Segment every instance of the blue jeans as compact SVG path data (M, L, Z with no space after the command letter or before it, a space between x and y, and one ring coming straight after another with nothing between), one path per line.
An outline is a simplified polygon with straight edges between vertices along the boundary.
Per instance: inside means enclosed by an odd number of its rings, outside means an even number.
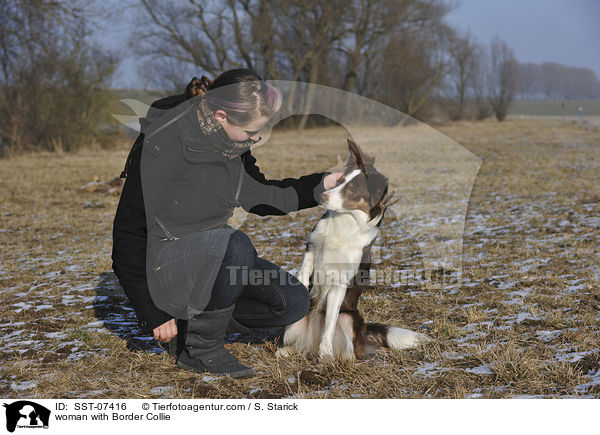
M271 262L258 257L252 242L246 234L238 230L230 235L229 242L218 274L213 287L210 299L205 311L221 309L235 304L233 316L238 322L248 327L274 327L287 325L295 322L303 317L308 313L310 301L309 293L305 286L295 277Z

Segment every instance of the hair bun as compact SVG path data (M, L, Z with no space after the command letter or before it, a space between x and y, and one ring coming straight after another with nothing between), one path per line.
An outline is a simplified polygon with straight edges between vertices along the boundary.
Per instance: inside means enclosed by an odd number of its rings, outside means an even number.
M212 81L205 76L202 76L200 79L193 77L186 87L186 94L187 98L191 98L200 95L204 95L209 88L212 84Z

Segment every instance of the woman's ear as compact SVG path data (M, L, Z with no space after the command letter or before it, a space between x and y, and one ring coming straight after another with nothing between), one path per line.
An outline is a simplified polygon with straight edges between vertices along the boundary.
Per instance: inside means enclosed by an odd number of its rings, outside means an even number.
M215 119L220 122L224 122L227 118L227 113L222 110L217 110L214 115Z

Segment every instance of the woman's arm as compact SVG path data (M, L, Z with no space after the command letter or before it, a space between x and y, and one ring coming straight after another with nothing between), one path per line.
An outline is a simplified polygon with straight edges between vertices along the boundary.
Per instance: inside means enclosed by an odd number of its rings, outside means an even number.
M241 156L245 171L240 198L243 208L249 212L263 216L268 215L283 215L293 211L309 208L318 205L318 199L321 193L326 190L325 179L330 173L326 172L310 174L299 178L286 178L282 180L267 180L256 164L256 160L249 150ZM328 177L327 181L331 183L332 177Z

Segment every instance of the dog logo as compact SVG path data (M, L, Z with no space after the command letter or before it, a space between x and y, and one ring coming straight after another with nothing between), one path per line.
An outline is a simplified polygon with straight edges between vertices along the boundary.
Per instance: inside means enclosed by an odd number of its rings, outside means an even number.
M31 401L22 400L8 404L2 404L6 409L6 425L8 432L14 432L16 428L48 428L51 411L43 406Z

